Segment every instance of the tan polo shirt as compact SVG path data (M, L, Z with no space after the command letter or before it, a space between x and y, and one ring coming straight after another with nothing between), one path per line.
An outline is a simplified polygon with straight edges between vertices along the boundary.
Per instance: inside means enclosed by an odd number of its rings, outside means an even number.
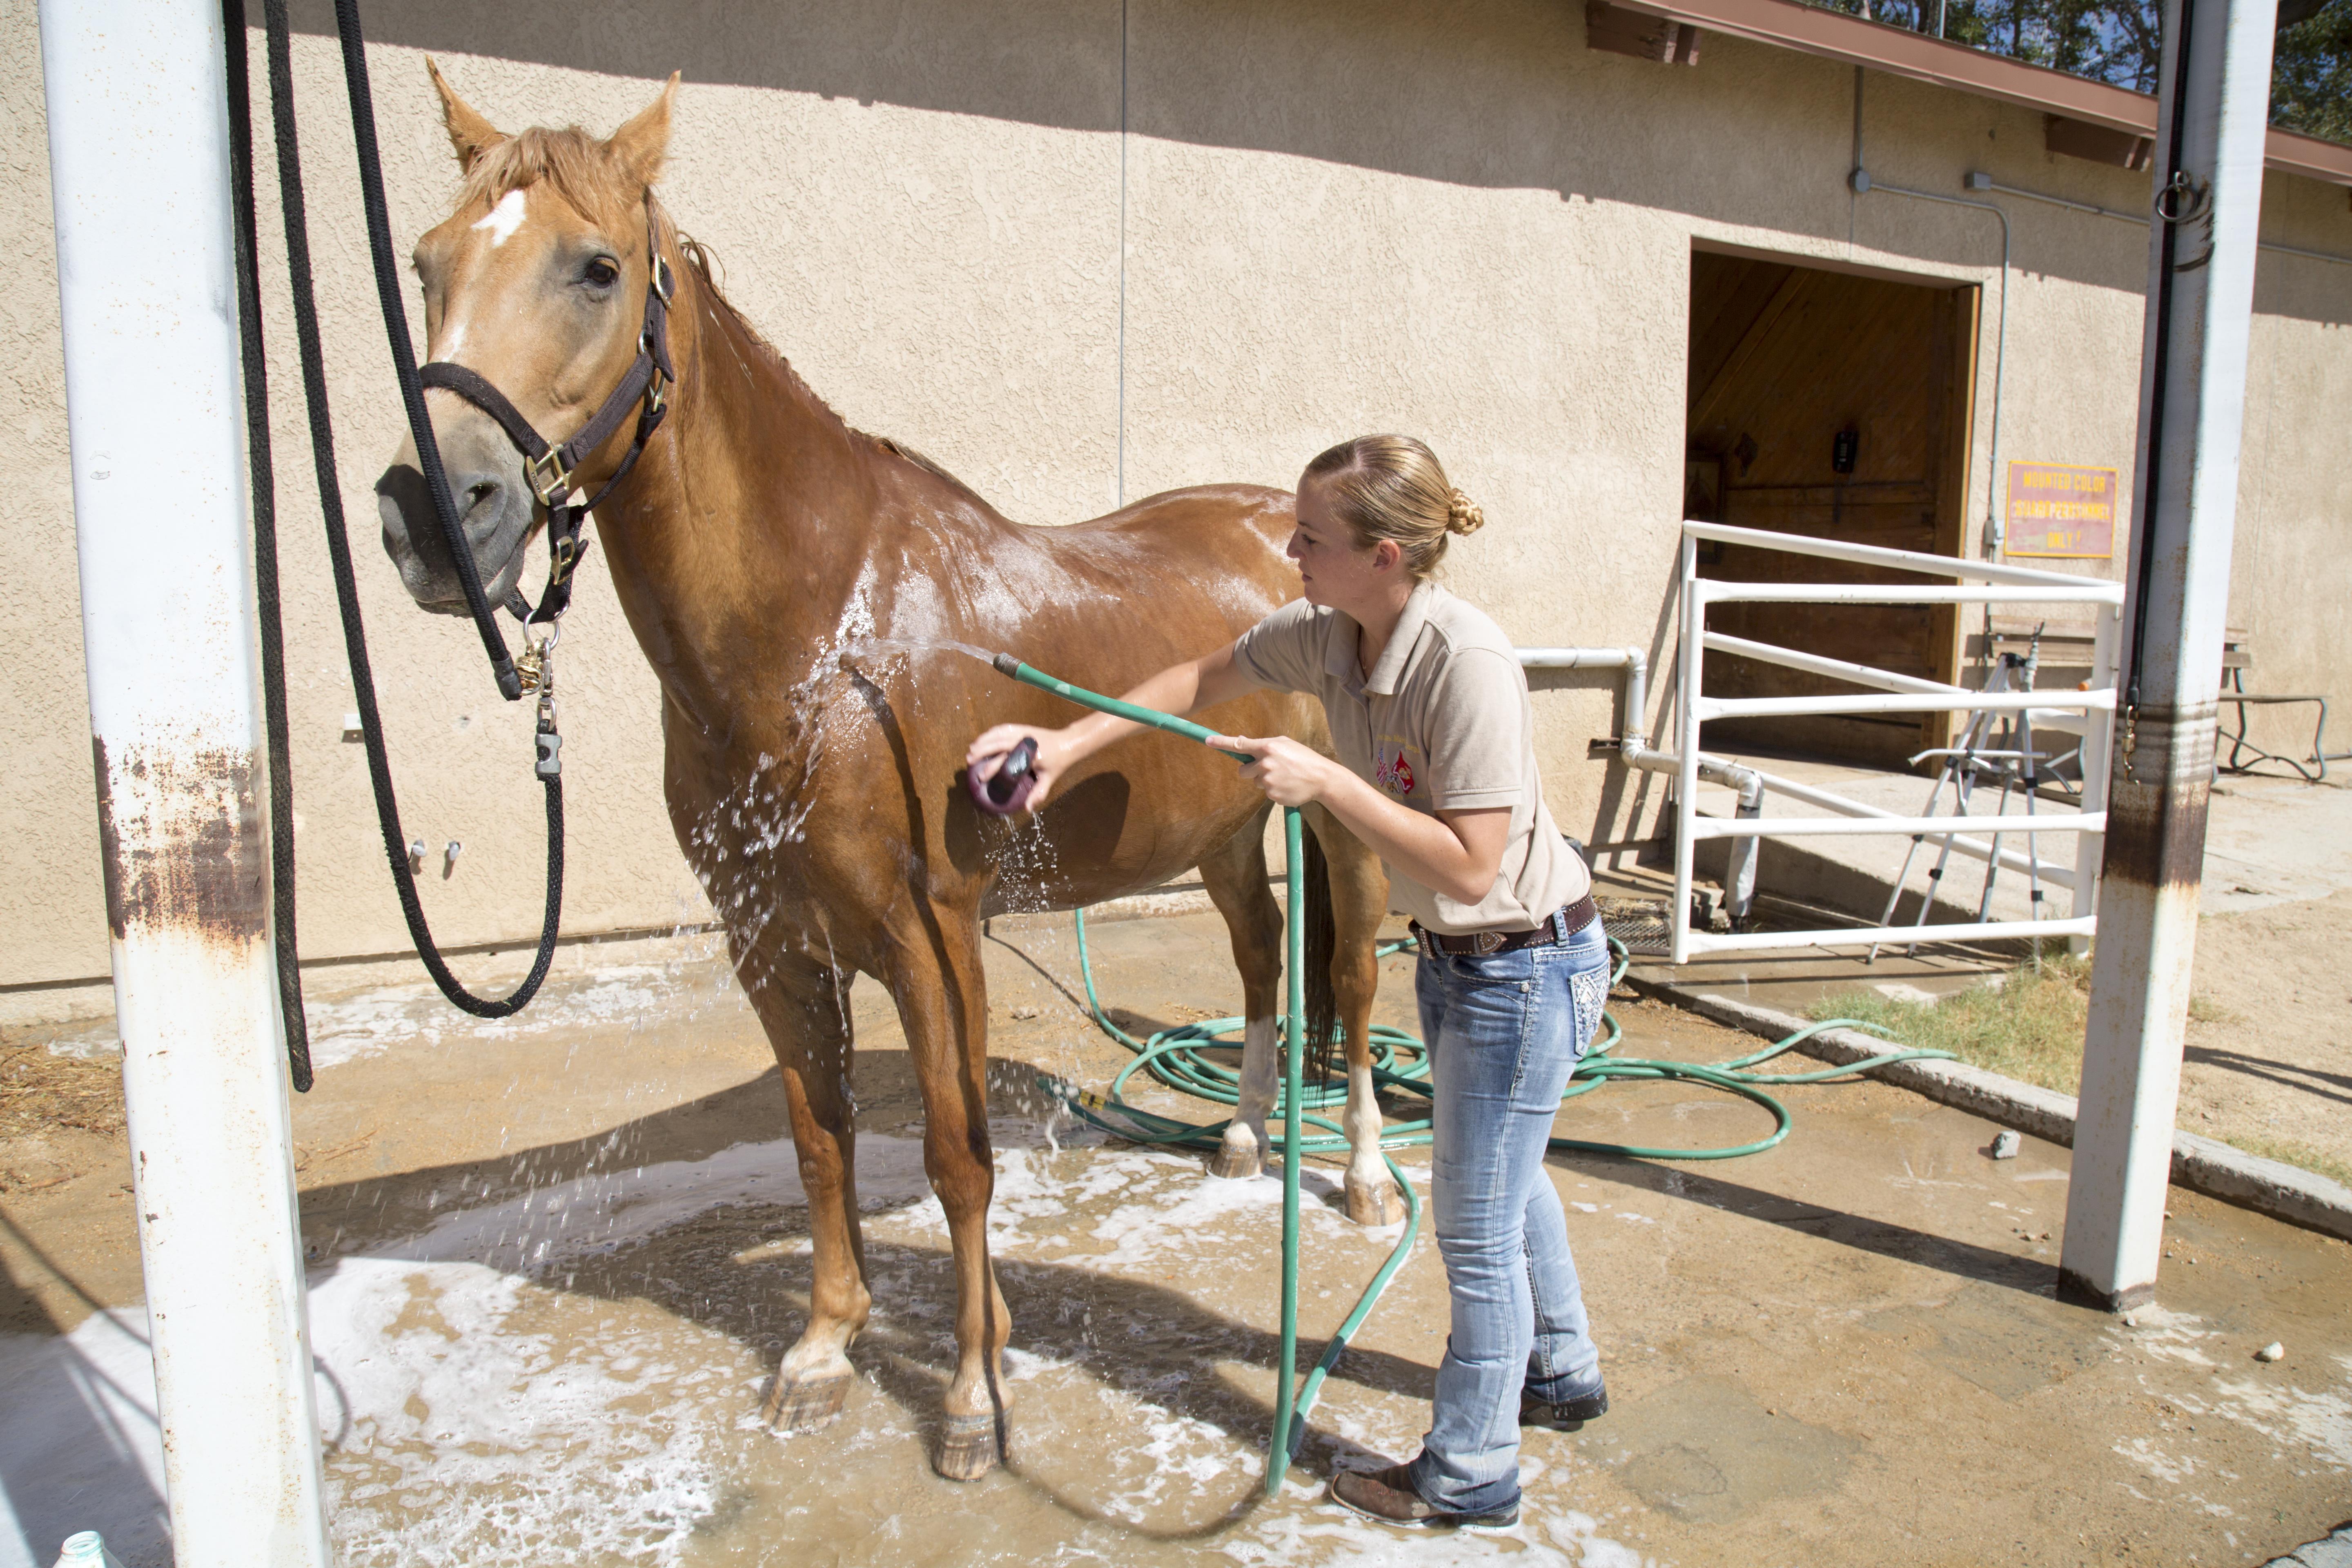
M1390 868L1393 902L1427 928L1444 934L1529 929L1591 889L1588 869L1562 838L1545 805L1532 742L1532 713L1528 687L1512 644L1486 615L1430 581L1417 585L1372 672L1365 677L1358 662L1359 625L1343 613L1295 600L1243 635L1234 647L1237 667L1263 686L1317 694L1324 703L1339 759L1387 796L1420 812L1509 807L1509 832L1496 880L1475 906L1446 897Z

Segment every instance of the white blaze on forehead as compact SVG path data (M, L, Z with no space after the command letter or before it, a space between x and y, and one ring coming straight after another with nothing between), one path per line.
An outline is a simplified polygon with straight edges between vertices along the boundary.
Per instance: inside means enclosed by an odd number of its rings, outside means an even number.
M518 188L509 192L486 216L472 226L475 230L489 230L493 248L504 243L521 225L527 215L527 200L525 189Z

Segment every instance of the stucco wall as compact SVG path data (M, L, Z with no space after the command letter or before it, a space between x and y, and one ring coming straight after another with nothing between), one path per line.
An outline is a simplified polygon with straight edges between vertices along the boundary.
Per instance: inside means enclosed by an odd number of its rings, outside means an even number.
M674 65L686 70L664 201L720 258L730 295L849 420L919 446L1024 521L1066 522L1171 485L1234 479L1284 484L1328 440L1375 426L1424 434L1491 521L1456 552L1450 579L1524 642L1640 644L1664 668L1683 435L1689 251L1699 241L1987 287L1969 508L1983 515L2000 252L1989 215L1848 189L1855 80L1850 68L1711 36L1694 70L1586 51L1580 5L1522 0L1450 5L1129 0L1124 68L1118 0L647 7L386 4L369 6L377 106L401 244L442 216L457 178L420 59L427 49L494 122L617 124ZM15 634L0 661L0 730L11 785L0 812L0 986L39 986L106 970L82 680L37 33L27 0L1 0L1 237L14 285L0 300L15 502L0 515L0 604ZM525 711L495 700L468 626L415 614L376 544L372 484L397 439L397 410L374 310L328 14L299 6L296 72L341 463L409 837L467 846L451 879L425 878L435 927L450 942L511 941L535 929L540 836ZM2266 255L2261 264L2233 622L2253 629L2260 687L2352 693L2352 658L2309 609L2352 585L2352 484L2341 461L2342 408L2352 405L2352 268ZM351 700L318 531L269 176L263 174L265 289L280 490L306 954L390 952L404 946L355 747L340 737ZM2147 237L2139 227L2006 199L2013 226L2000 456L2131 468ZM660 807L656 692L593 557L563 646L572 931L667 925L704 913ZM2037 114L1874 76L1864 91L1864 158L1879 182L1958 194L1962 171L2120 208L2145 203L2147 178L2046 154ZM1653 834L1662 789L1586 760L1586 741L1614 731L1612 677L1547 676L1538 707L1548 784L1562 825L1601 843ZM2275 176L2265 197L2265 237L2352 255L2344 192Z

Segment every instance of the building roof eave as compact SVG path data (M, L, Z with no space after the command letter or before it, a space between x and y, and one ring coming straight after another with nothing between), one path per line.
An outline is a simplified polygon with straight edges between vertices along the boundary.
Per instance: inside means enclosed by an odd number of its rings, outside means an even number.
M2153 137L2158 114L2155 97L1793 0L1611 0L1613 5L1718 33L1855 65L2123 132ZM2266 167L2331 184L2352 186L2352 147L2273 127L2267 132Z

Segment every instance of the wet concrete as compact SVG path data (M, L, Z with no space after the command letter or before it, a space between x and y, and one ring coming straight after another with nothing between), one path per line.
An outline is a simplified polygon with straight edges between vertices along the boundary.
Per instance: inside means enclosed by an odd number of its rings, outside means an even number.
M1409 1456L1422 1428L1445 1325L1444 1274L1425 1238L1330 1383L1294 1481L1272 1502L1258 1498L1276 1312L1278 1184L1207 1183L1191 1158L1111 1143L1053 1122L1034 1069L1099 1086L1127 1058L1082 1021L1066 918L998 921L989 950L1000 1182L994 1241L1013 1312L1013 1465L974 1487L938 1481L925 1461L951 1357L946 1232L919 1171L919 1104L886 997L856 987L861 1182L877 1310L845 1415L827 1430L782 1439L753 1419L767 1371L806 1310L808 1233L765 1044L716 960L672 952L589 953L520 1024L484 1027L411 992L341 998L321 1006L321 1086L296 1107L330 1490L344 1563L1454 1563L1517 1555L1533 1563L2258 1563L2335 1525L2352 1490L2352 1247L2177 1190L2159 1304L2129 1324L2053 1300L2068 1154L2030 1139L2018 1160L1990 1162L1991 1125L1874 1083L1787 1090L1797 1131L1765 1155L1700 1164L1554 1159L1612 1391L1612 1412L1579 1434L1529 1436L1525 1519L1507 1538L1402 1539L1332 1509L1321 1489L1332 1468ZM64 1183L3 1199L0 1475L27 1547L0 1527L0 1564L47 1560L59 1527L120 1527L131 1565L163 1560L154 1527L142 1524L136 1255L118 1148L96 1140ZM1213 916L1097 925L1097 972L1133 1028L1232 1012L1239 994ZM1643 1084L1580 1098L1559 1121L1574 1136L1690 1146L1746 1141L1769 1125L1752 1105L1684 1087ZM1335 1166L1310 1166L1302 1332L1311 1357L1391 1244L1340 1215ZM1656 1004L1619 998L1629 1055L1725 1059L1754 1043ZM1379 1016L1409 1027L1407 959L1389 960Z

